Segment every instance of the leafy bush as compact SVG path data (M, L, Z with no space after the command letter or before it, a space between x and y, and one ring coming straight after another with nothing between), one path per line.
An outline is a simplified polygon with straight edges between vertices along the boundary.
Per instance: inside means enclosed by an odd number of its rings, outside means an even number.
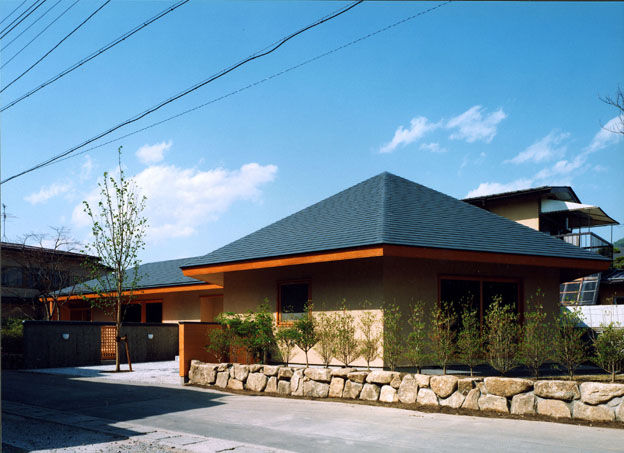
M446 374L448 364L454 355L456 348L455 339L456 333L453 327L456 322L456 316L450 304L445 302L441 302L432 309L431 316L431 339L432 355L435 362L442 367L443 374Z
M355 318L345 306L345 301L343 301L340 311L336 315L336 331L335 336L336 340L335 347L335 358L345 366L349 366L354 360L358 358L360 354L359 347L359 343L355 336L356 331Z
M314 347L315 351L319 354L325 367L327 368L335 354L336 348L336 316L325 312L320 312L315 315L317 343Z
M592 361L611 375L611 382L615 382L615 375L623 369L624 365L624 329L618 324L612 322L607 325L601 324L602 332L597 335L593 340L593 344L595 351L595 355Z
M13 318L9 318L2 321L2 328L0 329L1 337L1 343L3 355L6 354L23 354L23 319Z
M367 363L367 369L370 369L370 363L379 357L381 336L379 333L380 321L378 314L374 311L370 310L365 310L360 317L358 323L362 337L360 341L359 350L361 356ZM369 308L368 303L364 303L365 308Z
M383 309L383 358L385 363L393 372L398 364L398 363L404 352L404 344L401 332L401 311L397 304L390 303L385 303Z
M304 313L300 318L294 321L293 327L297 331L296 344L305 354L306 360L306 368L309 364L308 355L309 350L313 348L317 344L318 340L316 333L314 318L312 312L312 305L309 304L305 306Z
M554 358L568 373L571 380L573 379L574 373L579 366L587 360L588 356L588 349L583 338L583 330L577 326L582 322L579 309L573 310L562 307L557 318L555 333L555 337L553 342L554 350Z
M553 353L552 337L553 327L549 321L541 303L536 300L530 302L524 316L524 324L521 329L521 335L518 353L518 361L533 370L535 379L539 379L539 368L552 357ZM539 290L537 296L540 300L544 295Z
M294 349L296 345L298 337L298 331L294 327L290 326L284 326L278 328L276 334L275 333L276 342L282 357L282 360L285 361L288 367Z
M473 368L481 362L483 358L483 339L481 331L480 320L478 311L469 305L465 305L461 315L461 327L457 339L457 347L458 357L461 363L470 367L470 376L473 377Z
M410 329L407 339L404 354L404 358L409 365L417 368L417 372L420 373L422 368L430 357L427 349L428 343L424 305L423 301L416 301L411 307L408 322Z
M487 349L486 351L489 364L500 373L504 375L516 365L516 357L519 332L518 317L514 310L511 306L502 304L501 297L497 296L490 306L485 318L487 341Z
M208 330L208 343L206 346L206 350L211 353L221 362L229 362L230 358L230 347L231 349L233 339L232 332L227 326L222 326L219 328Z

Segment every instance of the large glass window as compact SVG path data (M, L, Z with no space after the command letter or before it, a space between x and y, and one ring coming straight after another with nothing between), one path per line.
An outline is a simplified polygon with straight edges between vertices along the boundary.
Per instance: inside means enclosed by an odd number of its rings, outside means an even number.
M146 323L162 323L162 303L146 303L145 305Z
M127 304L123 306L123 322L134 322L141 323L141 313L142 309L141 304Z
M308 283L299 282L297 283L284 283L279 285L279 301L278 301L280 321L285 322L293 321L300 318L303 314L305 310L305 306L308 302L309 298L309 287Z
M2 286L9 287L22 287L23 283L23 275L22 268L18 267L7 267L2 270Z

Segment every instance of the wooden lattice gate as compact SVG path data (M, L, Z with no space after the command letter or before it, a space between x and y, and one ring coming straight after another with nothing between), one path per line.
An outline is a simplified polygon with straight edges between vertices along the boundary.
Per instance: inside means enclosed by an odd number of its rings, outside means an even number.
M115 360L116 343L115 326L101 326L101 360Z

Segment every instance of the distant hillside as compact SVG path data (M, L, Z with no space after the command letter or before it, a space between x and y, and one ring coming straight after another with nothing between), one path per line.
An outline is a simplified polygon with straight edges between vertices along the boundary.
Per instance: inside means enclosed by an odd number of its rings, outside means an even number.
M624 238L621 238L613 243L614 247L616 247L622 249L624 248Z

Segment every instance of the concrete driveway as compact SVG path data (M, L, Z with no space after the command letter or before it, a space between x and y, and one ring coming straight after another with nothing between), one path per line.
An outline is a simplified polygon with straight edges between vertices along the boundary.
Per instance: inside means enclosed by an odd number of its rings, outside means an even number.
M424 413L400 409L323 401L314 401L258 396L236 395L210 390L179 386L113 382L95 378L72 378L66 376L7 371L2 374L3 434L12 430L5 431L5 419L28 418L32 425L61 422L76 429L87 429L101 436L112 436L88 447L78 438L71 440L50 436L49 445L37 445L37 448L64 448L68 451L125 451L121 448L107 449L115 442L134 442L135 451L165 451L168 447L190 451L269 451L284 450L304 452L333 451L444 451L481 452L485 451L528 452L593 452L624 451L624 430L540 422ZM2 442L10 443L5 434ZM20 435L28 437L27 430Z

